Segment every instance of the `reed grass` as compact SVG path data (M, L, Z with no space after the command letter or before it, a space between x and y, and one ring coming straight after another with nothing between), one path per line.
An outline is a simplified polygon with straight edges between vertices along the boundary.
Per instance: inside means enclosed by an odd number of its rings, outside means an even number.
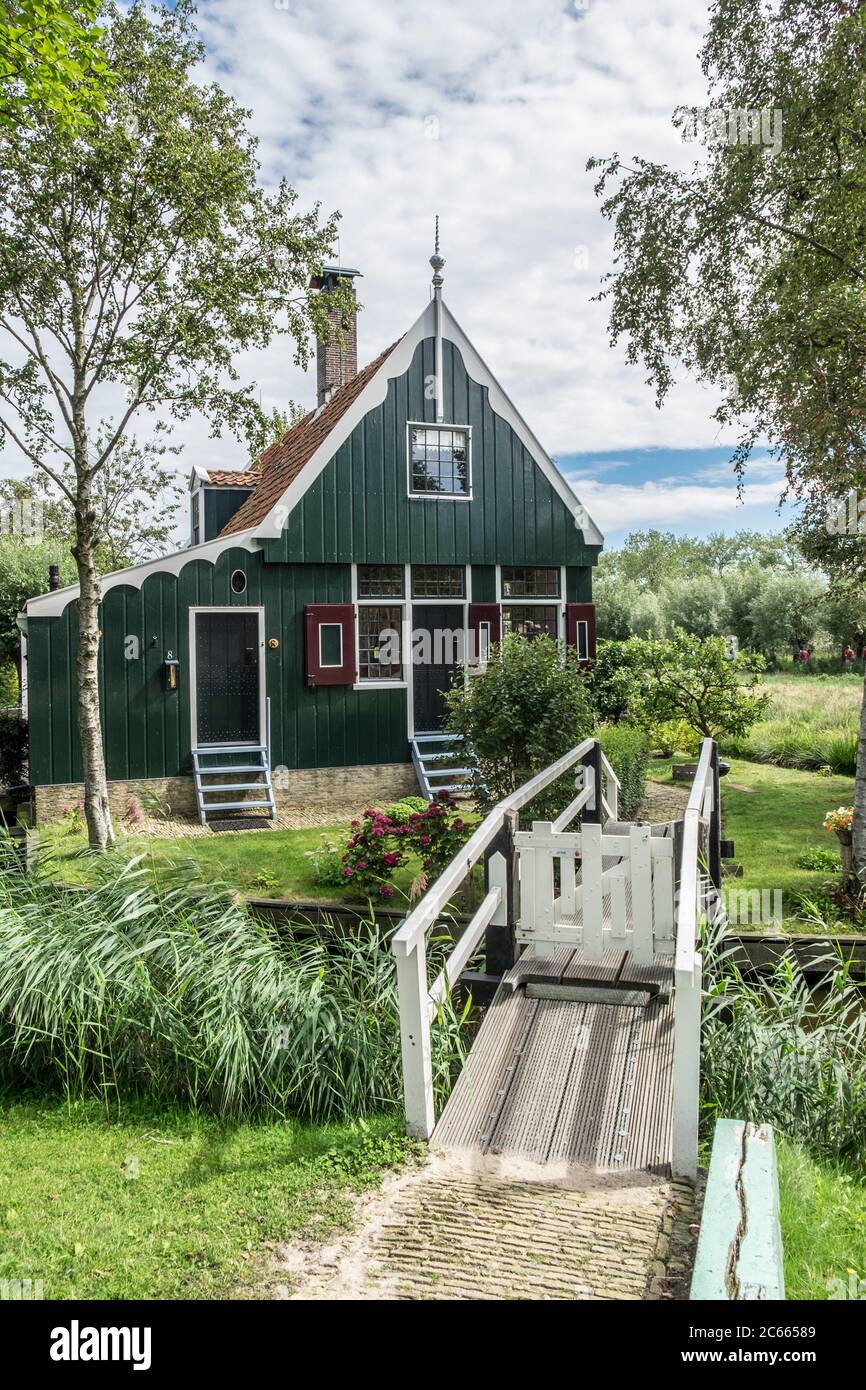
M866 1015L864 986L855 981L841 951L831 951L819 962L824 974L818 984L807 980L792 951L785 951L769 974L748 978L741 972L717 928L708 934L704 948L705 1000L702 1023L702 1109L709 1133L716 1118L732 1116L757 1123L768 1123L816 1157L862 1164L866 1158Z
M316 1119L346 1119L400 1105L401 1077L396 975L386 933L372 920L354 935L328 922L314 931L277 929L250 914L224 885L191 883L188 870L154 880L137 860L104 868L93 885L66 892L49 883L50 865L24 876L7 841L0 845L0 1082L54 1089L77 1098L97 1096L113 1107L134 1096L189 1104L220 1115L299 1115ZM445 1094L462 1062L465 1013L458 1015L449 1000L442 1008L432 1033L436 1087ZM439 968L446 942L431 946L431 973Z

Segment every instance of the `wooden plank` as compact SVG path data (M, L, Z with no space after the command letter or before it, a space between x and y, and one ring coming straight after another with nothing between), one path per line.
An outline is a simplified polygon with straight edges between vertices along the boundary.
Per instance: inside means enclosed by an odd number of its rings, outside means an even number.
M581 890L583 926L582 939L582 953L589 959L600 959L603 952L602 832L599 824L588 824L583 827L582 838Z
M652 875L650 838L650 830L648 825L633 825L630 831L630 854L632 921L632 955L637 964L647 964L653 960Z

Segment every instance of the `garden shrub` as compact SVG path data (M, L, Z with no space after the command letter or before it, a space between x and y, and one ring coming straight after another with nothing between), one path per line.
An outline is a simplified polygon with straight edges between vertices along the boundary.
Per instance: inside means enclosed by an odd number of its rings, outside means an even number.
M365 895L387 899L394 895L394 887L389 881L397 869L405 864L410 853L416 853L422 862L422 873L413 886L415 896L449 863L468 836L470 828L459 814L449 794L443 791L430 803L420 798L410 799L421 804L422 810L410 810L405 819L372 808L365 811L362 819L351 822L353 832L342 858L342 883L351 885Z
M349 885L365 896L376 895L384 900L394 895L393 885L388 881L396 869L405 863L408 850L406 839L409 833L409 825L397 823L386 813L369 807L361 819L350 822L353 833L342 857L342 876L344 885Z
M471 771L470 791L479 808L486 811L590 735L595 722L588 682L573 650L543 635L531 640L520 636L508 636L482 671L472 676L465 688L461 676L448 694L448 725L450 732L464 737ZM563 776L550 790L533 800L528 812L536 819L553 819L575 795L575 777Z
M645 796L646 781L650 750L650 739L646 731L639 727L622 724L600 730L599 738L603 750L620 781L619 808L619 818L623 820L633 820Z
M27 721L16 716L0 715L0 787L15 787L27 782L28 726Z
M651 752L657 752L663 757L670 757L678 753L694 756L699 753L703 735L685 720L660 721L650 727L649 738Z
M408 796L403 798L388 809L386 813L391 820L398 824L408 824L411 815L425 812L429 804L426 798L419 796Z
M319 886L328 887L344 886L345 881L343 855L343 847L330 840L327 835L323 834L316 849L305 852L305 857L310 860L315 881Z

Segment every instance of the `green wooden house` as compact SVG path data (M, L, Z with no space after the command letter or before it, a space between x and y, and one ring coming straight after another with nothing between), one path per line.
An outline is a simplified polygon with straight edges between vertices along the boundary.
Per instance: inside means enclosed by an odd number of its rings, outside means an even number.
M600 532L441 299L442 260L436 255L431 300L406 333L359 372L354 329L317 348L318 404L246 472L192 471L190 544L176 553L106 576L103 581L102 703L106 758L113 810L123 816L130 798L150 788L183 813L264 807L269 814L282 797L291 805L380 801L448 782L436 778L435 737L442 725L443 695L457 664L477 670L490 644L509 632L546 632L575 644L582 661L594 656L595 630L591 575L603 541ZM56 589L29 601L20 620L25 642L31 773L38 819L49 818L82 793L74 681L78 590ZM320 289L359 272L332 268L315 283Z

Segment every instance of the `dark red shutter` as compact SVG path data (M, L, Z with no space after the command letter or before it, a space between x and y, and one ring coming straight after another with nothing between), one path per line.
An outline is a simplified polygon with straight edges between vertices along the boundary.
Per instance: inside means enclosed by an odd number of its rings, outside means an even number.
M473 660L477 661L480 648L480 624L487 621L490 625L490 643L498 643L501 639L501 615L499 605L486 603L470 603L468 613L468 623L471 640L470 654Z
M587 626L587 650L585 658L580 660L588 662L596 660L596 628L595 605L591 603L568 603L566 607L566 639L568 644L578 648L578 622L585 622Z
M311 686L338 685L349 685L355 682L357 675L355 640L355 610L353 604L307 604L305 608L306 683ZM321 649L321 628L327 625L339 625L341 632L341 662L340 666L323 664Z

